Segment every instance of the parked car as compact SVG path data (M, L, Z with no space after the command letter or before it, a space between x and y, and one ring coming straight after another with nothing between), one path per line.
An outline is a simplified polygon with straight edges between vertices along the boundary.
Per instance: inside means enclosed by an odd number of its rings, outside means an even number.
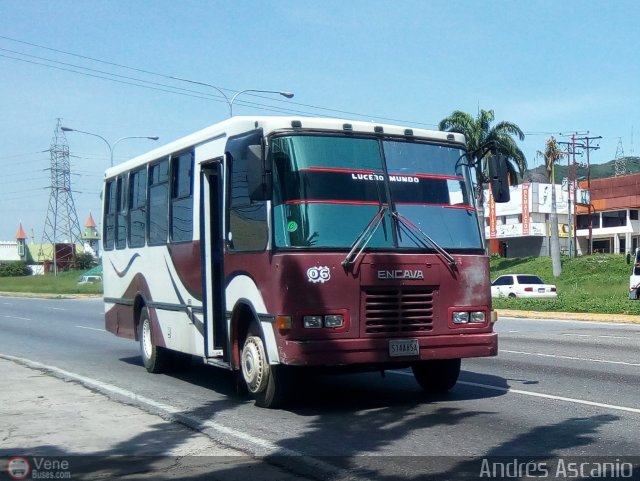
M498 277L491 285L491 291L492 297L529 298L557 298L557 290L555 285L546 284L538 276L525 274L511 274Z

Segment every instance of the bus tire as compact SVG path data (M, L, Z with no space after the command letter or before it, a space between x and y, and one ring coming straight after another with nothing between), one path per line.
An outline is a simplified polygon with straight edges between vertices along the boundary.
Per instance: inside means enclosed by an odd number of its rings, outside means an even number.
M433 360L417 362L412 365L412 369L415 379L425 392L435 394L447 392L454 387L458 379L460 371L461 363L461 359L442 359L440 360Z
M252 327L249 331L242 350L240 358L242 375L249 393L254 397L256 406L266 408L280 408L286 404L292 391L293 379L292 372L288 366L276 365L270 365L262 338L257 332L257 328Z
M171 352L165 348L157 346L153 343L153 328L150 319L147 307L143 307L141 312L139 326L139 338L141 354L144 366L149 373L159 373L166 372L171 362Z

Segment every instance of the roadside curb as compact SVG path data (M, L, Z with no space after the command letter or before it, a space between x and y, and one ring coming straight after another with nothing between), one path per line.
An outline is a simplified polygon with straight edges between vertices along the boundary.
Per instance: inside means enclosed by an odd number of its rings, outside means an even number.
M546 319L574 320L581 321L616 322L625 323L640 324L640 316L635 315L615 314L585 313L557 312L530 311L524 310L495 309L498 313L498 318L503 317L523 318Z
M71 299L94 298L102 298L104 294L76 294L54 293L38 293L16 292L0 292L0 297L12 297L31 298L54 299Z

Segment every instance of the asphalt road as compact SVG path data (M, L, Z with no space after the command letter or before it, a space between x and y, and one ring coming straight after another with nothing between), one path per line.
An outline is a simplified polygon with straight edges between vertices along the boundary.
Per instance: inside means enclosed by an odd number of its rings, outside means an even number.
M426 397L408 372L387 372L384 378L378 373L313 378L301 387L297 404L289 410L264 410L255 407L250 399L235 397L228 373L195 362L187 372L168 375L150 375L141 366L137 343L117 338L103 330L102 299L52 300L0 297L0 353L42 363L122 389L121 399L138 404L151 411L168 407L215 440L260 456L311 456L367 478L414 479L426 463L440 462L439 472L452 476L461 465L488 456L503 456L507 458L585 456L640 456L640 325L549 320L501 319L496 327L501 336L499 357L465 360L460 381L448 395L437 398Z

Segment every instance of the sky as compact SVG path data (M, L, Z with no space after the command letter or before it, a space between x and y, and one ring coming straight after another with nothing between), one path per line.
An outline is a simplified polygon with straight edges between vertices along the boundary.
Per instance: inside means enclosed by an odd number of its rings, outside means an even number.
M531 169L541 164L536 154L551 135L567 142L574 131L581 136L602 136L590 154L590 162L599 163L614 159L621 141L625 155L635 155L633 142L640 143L640 103L637 92L640 73L639 1L631 0L500 1L496 0L180 0L0 0L0 240L14 240L20 222L32 242L41 243L50 197L50 148L57 124L99 135L105 139L76 132L65 133L70 153L73 199L81 228L90 213L100 226L101 179L111 159L108 143L113 146L115 164L229 117L229 107L220 90L229 98L246 89L294 92L292 100L272 94L241 93L233 104L234 115L284 115L335 117L436 129L439 121L459 109L475 116L479 109L494 110L496 120L517 123L527 136L520 144ZM119 139L132 136L160 136L157 142L146 139Z

